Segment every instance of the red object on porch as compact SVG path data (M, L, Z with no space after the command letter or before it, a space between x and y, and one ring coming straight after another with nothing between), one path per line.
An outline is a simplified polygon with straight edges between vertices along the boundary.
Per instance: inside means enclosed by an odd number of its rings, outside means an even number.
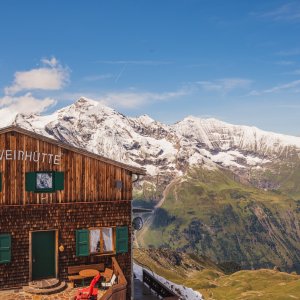
M75 300L85 300L83 299L92 300L97 300L98 290L97 288L94 288L96 284L100 279L101 278L101 274L98 274L98 275L94 277L90 284L88 288L85 288L78 290L77 294L74 299Z

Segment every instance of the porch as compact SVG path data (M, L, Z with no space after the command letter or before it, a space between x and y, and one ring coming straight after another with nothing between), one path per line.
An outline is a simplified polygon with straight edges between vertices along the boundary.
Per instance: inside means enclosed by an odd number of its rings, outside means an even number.
M17 299L20 300L73 300L77 292L81 288L73 288L70 283L65 290L58 293L53 294L49 295L39 295L27 293L23 288L19 289L9 290L0 291L0 299L13 300ZM111 257L111 267L113 271L117 278L116 283L112 286L105 290L98 289L98 300L113 300L111 299L120 300L126 300L127 282L125 277L115 257Z

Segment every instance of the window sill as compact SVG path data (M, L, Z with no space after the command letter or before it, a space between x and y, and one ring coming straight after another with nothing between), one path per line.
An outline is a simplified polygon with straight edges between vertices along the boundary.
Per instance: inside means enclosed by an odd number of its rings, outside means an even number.
M101 256L99 257L108 256L115 256L116 254L116 252L106 252L108 253L94 254L90 254L93 256L98 256L96 257Z

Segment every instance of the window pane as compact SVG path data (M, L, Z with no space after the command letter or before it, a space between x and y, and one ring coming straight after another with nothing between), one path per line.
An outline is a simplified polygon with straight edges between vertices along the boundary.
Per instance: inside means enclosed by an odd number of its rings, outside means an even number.
M90 230L90 251L91 253L95 253L100 252L100 230L98 229L92 229L94 230Z
M103 251L105 252L109 252L114 250L113 247L113 233L112 228L102 228L103 240Z
M36 188L41 190L44 189L52 189L53 187L53 182L52 173L50 172L48 173L37 173L36 178Z

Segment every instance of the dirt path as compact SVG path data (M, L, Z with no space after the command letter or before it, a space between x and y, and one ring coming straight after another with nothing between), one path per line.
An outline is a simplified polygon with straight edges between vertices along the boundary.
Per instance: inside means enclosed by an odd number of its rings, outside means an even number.
M155 205L154 210L150 213L149 214L145 220L144 218L144 225L142 229L137 233L136 238L136 243L138 247L144 247L145 245L144 241L144 237L147 232L149 228L152 224L154 219L155 213L156 210L162 206L172 186L177 183L182 179L180 178L175 178L168 184L163 192L163 196L161 200ZM175 191L175 201L177 201L177 188Z

